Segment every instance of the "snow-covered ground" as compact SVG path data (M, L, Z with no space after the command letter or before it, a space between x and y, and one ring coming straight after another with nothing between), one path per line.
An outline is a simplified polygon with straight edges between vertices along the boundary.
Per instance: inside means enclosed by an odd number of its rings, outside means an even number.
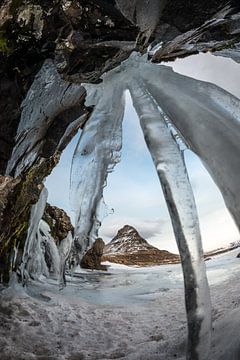
M186 331L182 275L180 265L169 265L145 268L127 267L123 265L110 264L108 273L103 273L79 270L69 283L66 289L59 291L55 281L35 283L25 289L13 282L12 287L0 293L0 360L56 359L66 360L97 359L159 360L184 359ZM240 297L239 293L240 259L235 258L240 249L237 249L206 262L211 290L213 309L213 342L210 360L240 360L240 355Z

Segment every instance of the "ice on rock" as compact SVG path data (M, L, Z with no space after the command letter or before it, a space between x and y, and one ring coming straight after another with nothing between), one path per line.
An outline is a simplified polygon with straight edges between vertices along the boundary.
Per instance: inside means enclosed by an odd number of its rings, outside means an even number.
M43 274L47 276L49 274L45 260L43 254L41 244L41 234L39 230L39 225L43 215L47 200L48 194L47 189L43 188L40 195L38 202L32 206L29 223L28 231L26 240L24 250L21 267L21 271L23 283L27 283L30 278L37 279Z
M66 237L60 242L59 249L60 264L59 273L59 285L61 290L65 285L66 287L66 280L65 276L66 266L66 261L68 258L70 254L72 248L73 240L72 233L69 231Z
M50 232L50 227L45 221L41 220L43 215L46 204L48 193L46 188L43 188L38 202L32 206L27 237L25 244L23 257L21 266L20 266L23 282L23 283L27 283L30 278L35 280L39 279L43 275L46 277L53 276L58 277L60 272L60 265L61 263L58 249L54 240Z
M44 220L40 220L39 227L39 236L40 238L42 251L44 256L45 262L48 268L49 273L54 276L58 276L59 275L60 265L60 258L58 249L55 241L51 235L50 227L49 226Z
M47 132L51 124L57 115L67 109L69 113L65 114L65 118L70 115L70 110L79 106L79 102L85 91L83 87L77 84L72 84L61 79L52 60L48 59L44 63L41 69L35 78L24 100L21 105L22 109L21 118L18 128L16 138L16 144L7 168L6 173L15 176L17 176L32 165L36 159L40 156L41 148L43 146ZM73 121L79 118L75 110ZM80 122L84 124L85 118L81 116ZM78 123L74 124L79 127Z
M88 93L87 98L86 105L95 105L94 111L84 127L78 144L73 157L71 173L71 201L73 209L75 213L75 227L74 244L79 250L79 263L82 256L94 241L97 237L98 229L101 224L100 222L99 215L103 193L103 189L106 183L108 173L113 171L114 166L120 161L120 152L122 145L122 123L124 111L124 90L119 79L117 81L117 75L114 71L107 74L103 79L103 83L95 86L85 84ZM113 82L112 78L118 82Z

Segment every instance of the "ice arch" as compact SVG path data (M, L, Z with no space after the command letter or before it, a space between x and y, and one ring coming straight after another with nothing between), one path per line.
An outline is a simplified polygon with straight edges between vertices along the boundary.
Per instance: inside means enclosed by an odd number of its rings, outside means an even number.
M172 122L187 146L199 156L209 171L222 193L226 204L239 228L240 225L240 185L238 179L240 168L239 148L240 126L240 100L215 85L193 79L174 73L171 68L150 64L145 58L135 53L116 69L104 75L102 84L96 85L85 84L87 92L86 106L94 106L94 110L82 133L73 158L71 181L72 204L76 213L75 242L81 256L96 238L100 223L98 213L107 176L113 169L120 158L121 142L121 131L124 107L124 90L129 89L136 110L138 114L145 139L157 171L164 193L181 257L184 276L186 307L189 332L187 358L193 360L207 359L209 355L211 332L211 304L205 269L198 219L195 202L182 153L173 135L167 125L168 121Z

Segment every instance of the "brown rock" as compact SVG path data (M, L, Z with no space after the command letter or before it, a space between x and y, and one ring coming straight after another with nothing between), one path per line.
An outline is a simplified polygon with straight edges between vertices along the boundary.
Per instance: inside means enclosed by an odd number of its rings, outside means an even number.
M44 178L58 162L60 156L56 155L48 159L42 159L35 163L35 165L25 173L18 177L14 178L7 176L1 176L0 181L0 231L0 282L8 283L10 272L13 270L14 266L15 249L18 249L18 256L19 260L24 248L31 208L38 200L41 191L43 187L43 183L42 182ZM19 264L18 260L15 264L16 269Z
M87 251L81 262L81 267L84 268L88 269L105 270L103 271L107 270L107 267L101 264L102 257L105 244L103 240L100 238L98 238L94 243L91 249Z
M67 236L69 231L73 232L74 229L72 224L70 218L65 211L55 206L53 206L48 203L47 203L44 214L43 219L47 222L50 227L52 237L55 239L58 244Z

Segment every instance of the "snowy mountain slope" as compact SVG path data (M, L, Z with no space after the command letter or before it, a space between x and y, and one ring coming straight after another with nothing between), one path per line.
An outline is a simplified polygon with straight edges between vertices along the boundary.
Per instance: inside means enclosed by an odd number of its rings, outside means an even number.
M117 235L113 238L111 242L105 246L104 251L103 257L103 261L107 261L129 265L137 265L142 266L157 265L169 263L176 263L180 261L179 256L171 253L165 250L160 250L156 248L151 245L144 239L140 236L136 229L126 224L123 228L118 231Z

